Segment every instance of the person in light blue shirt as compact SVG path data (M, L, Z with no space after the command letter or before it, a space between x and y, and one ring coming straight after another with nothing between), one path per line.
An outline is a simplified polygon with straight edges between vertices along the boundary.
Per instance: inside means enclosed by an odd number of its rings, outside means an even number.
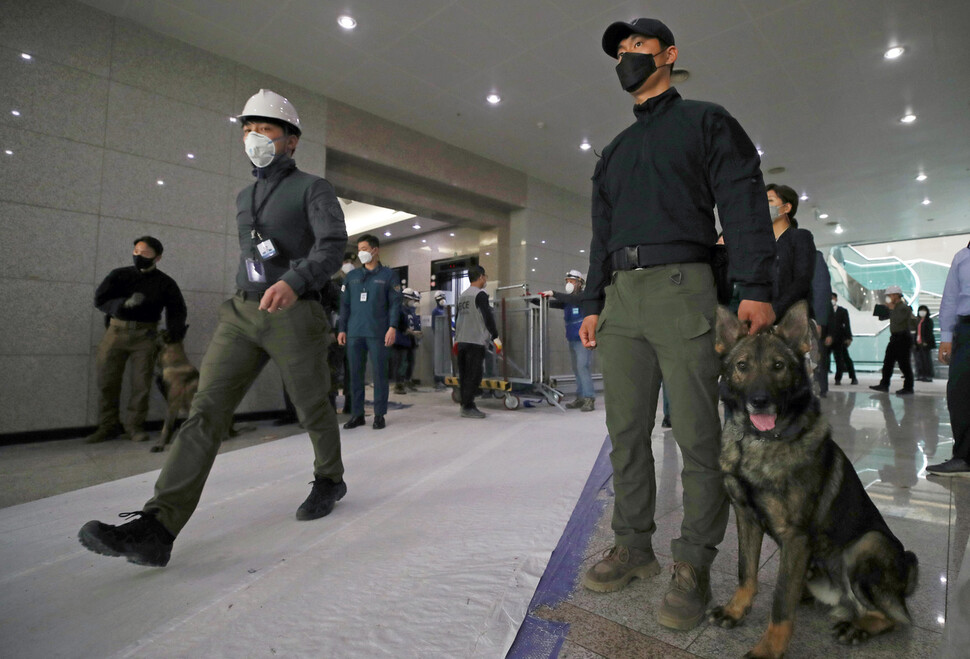
M939 349L939 362L950 365L947 387L947 404L949 411L954 442L952 459L937 465L927 467L927 474L941 476L970 476L970 407L967 403L970 399L970 242L967 247L958 251L953 260L946 280L941 301L939 319L941 331L941 341Z

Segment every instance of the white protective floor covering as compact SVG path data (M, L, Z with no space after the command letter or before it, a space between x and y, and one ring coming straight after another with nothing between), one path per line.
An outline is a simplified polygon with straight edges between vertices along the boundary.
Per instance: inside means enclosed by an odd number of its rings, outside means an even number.
M293 513L308 492L312 451L305 434L219 455L197 512L177 540L167 568L145 568L87 552L77 543L76 532L90 518L118 524L117 512L139 509L150 494L157 471L0 510L0 654L7 657L503 657L512 642L539 579L573 509L605 436L603 414L566 413L544 406L510 413L492 409L486 421L459 420L454 405L392 412L384 432L365 427L342 433L348 495L328 518L298 524Z

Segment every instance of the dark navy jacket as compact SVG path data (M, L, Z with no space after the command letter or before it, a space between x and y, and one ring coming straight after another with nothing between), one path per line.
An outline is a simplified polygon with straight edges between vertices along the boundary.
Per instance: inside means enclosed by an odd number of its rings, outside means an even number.
M359 267L348 273L345 279L341 299L339 326L341 332L346 332L349 337L383 338L390 326L396 326L400 313L402 297L399 279L395 272L386 266L380 265L372 271L364 267ZM367 291L366 301L361 301L361 293Z

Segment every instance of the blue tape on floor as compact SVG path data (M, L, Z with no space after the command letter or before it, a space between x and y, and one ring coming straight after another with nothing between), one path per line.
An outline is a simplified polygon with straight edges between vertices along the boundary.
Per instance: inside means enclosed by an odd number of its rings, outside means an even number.
M612 466L609 459L611 444L607 436L572 514L541 578L529 606L529 611L507 655L511 659L535 659L539 657L556 658L568 632L568 624L548 621L535 616L533 611L542 606L553 607L565 599L573 590L588 542L606 504L606 499L599 497L599 493L607 484L612 474Z

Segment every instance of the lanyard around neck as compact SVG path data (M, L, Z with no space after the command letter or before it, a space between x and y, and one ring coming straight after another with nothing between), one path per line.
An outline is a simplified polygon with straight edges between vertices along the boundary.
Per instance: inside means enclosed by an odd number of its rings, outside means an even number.
M254 239L258 237L262 240L257 228L258 223L258 219L269 199L285 178L287 178L294 170L291 169L283 174L271 187L258 207L256 205L256 189L258 181L254 184L251 197L251 214L252 218L251 227L251 234Z

